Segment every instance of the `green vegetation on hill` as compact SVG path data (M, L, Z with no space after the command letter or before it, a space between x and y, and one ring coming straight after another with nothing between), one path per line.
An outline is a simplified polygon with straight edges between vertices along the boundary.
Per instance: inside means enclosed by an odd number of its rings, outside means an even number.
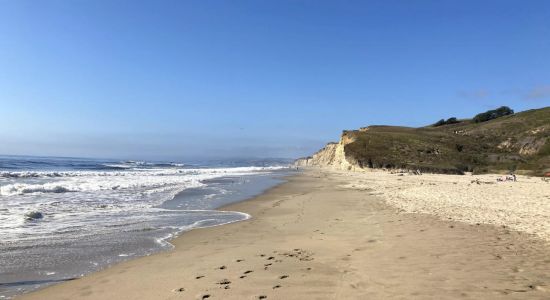
M515 114L513 110L506 106L503 106L499 108L494 110L490 110L486 112L476 115L473 119L473 121L477 123L484 122L498 118L503 116Z
M460 121L456 119L458 118L452 117L446 120L442 119L432 125L435 127L436 127L440 126L445 125L455 124L460 122Z
M550 170L550 107L512 114L509 108L504 107L478 115L473 120L463 120L459 122L416 128L389 126L370 126L361 130L345 131L343 136L352 142L344 144L346 159L362 167L418 169L429 172L450 173L460 174L464 172L484 173L489 172L513 172L536 175L540 175Z

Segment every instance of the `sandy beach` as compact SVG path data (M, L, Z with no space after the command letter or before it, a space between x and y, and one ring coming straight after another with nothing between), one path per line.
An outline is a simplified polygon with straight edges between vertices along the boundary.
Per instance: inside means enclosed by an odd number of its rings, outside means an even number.
M25 295L18 299L458 299L548 299L550 295L550 247L545 239L548 235L549 184L537 178L520 178L516 183L488 184L497 177L480 177L433 175L412 176L383 173L349 173L312 169L292 177L288 181L255 198L222 208L251 214L252 219L227 225L190 231L173 240L174 250L125 262L79 279L66 282ZM482 183L470 181L478 178Z
M474 224L481 223L508 227L512 229L536 235L550 242L550 178L546 178L517 175L517 181L505 180L506 176L493 174L473 175L456 175L424 174L420 176L406 173L378 171L352 172L332 171L333 176L347 177L350 182L341 186L345 188L371 191L372 195L380 196L389 204L409 213L424 213L434 215L442 218Z

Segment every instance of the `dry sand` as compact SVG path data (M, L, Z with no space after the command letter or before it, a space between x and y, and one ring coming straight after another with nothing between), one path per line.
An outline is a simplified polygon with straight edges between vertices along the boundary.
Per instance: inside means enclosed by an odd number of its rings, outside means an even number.
M457 299L550 299L550 249L545 241L534 236L491 225L476 225L444 220L425 214L408 214L386 204L366 182L358 182L357 174L329 173L317 170L309 170L256 198L224 208L249 213L254 217L250 220L212 228L193 230L174 240L176 248L171 251L125 262L74 281L67 282L26 295L21 299Z
M333 171L334 176L341 176L347 178L350 182L342 186L346 188L370 190L371 194L380 196L388 203L410 213L426 213L438 216L442 218L460 221L472 224L481 223L509 227L513 229L536 235L550 242L550 179L543 179L539 177L517 176L517 182L506 181L497 183L497 178L507 177L500 175L453 175L425 174L420 176L379 171L367 172L344 172Z

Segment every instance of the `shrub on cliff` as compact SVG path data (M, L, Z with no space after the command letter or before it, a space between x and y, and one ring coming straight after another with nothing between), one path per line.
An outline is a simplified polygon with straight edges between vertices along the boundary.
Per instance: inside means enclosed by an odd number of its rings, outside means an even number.
M515 114L513 110L506 106L502 106L502 107L482 113L476 115L472 120L476 123L484 122L498 118L503 116Z

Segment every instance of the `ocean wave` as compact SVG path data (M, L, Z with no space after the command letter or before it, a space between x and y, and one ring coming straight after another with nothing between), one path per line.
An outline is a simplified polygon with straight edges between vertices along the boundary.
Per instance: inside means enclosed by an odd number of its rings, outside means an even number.
M113 171L109 172L89 171L53 172L0 172L0 177L9 178L4 186L0 180L0 196L6 196L21 195L35 193L56 193L79 192L89 192L105 190L116 190L135 189L144 193L155 192L163 188L176 186L187 187L197 187L203 185L200 181L225 176L241 176L279 169L282 167L238 167L234 168L202 169L156 169L125 171Z
M124 170L133 168L134 167L130 165L120 164L102 164L102 169L106 169L108 170L112 169L117 170Z
M63 180L65 181L38 184L30 183L29 184L21 183L9 184L0 186L0 196L10 196L37 193L56 193L79 192L112 191L127 190L129 189L146 194L159 192L166 188L177 186L181 186L186 188L191 187L197 187L202 185L198 180L186 177L182 178L169 178L144 177L121 180L116 180L116 178L105 178L102 180Z
M269 171L284 169L286 166L247 167L219 168L196 168L192 169L174 168L128 168L121 165L105 165L112 169L111 171L92 171L88 170L82 171L0 171L0 178L46 178L69 177L98 176L98 177L107 176L134 176L143 175L158 176L175 175L198 174L208 174L213 173L217 174L224 173L243 173Z
M141 169L146 168L144 169L151 168L174 168L178 167L180 168L186 166L185 164L172 162L168 163L156 163L140 161L123 161L125 162L113 163L105 163L101 165L103 167L107 169Z
M2 171L4 172L0 172L0 177L9 178L29 178L48 177L61 177L65 176L64 172L40 172L18 171Z
M59 185L44 185L22 184L10 184L12 185L0 186L0 195L6 196L19 194L40 193L59 193L72 192L76 192L76 190L72 190L67 187Z

